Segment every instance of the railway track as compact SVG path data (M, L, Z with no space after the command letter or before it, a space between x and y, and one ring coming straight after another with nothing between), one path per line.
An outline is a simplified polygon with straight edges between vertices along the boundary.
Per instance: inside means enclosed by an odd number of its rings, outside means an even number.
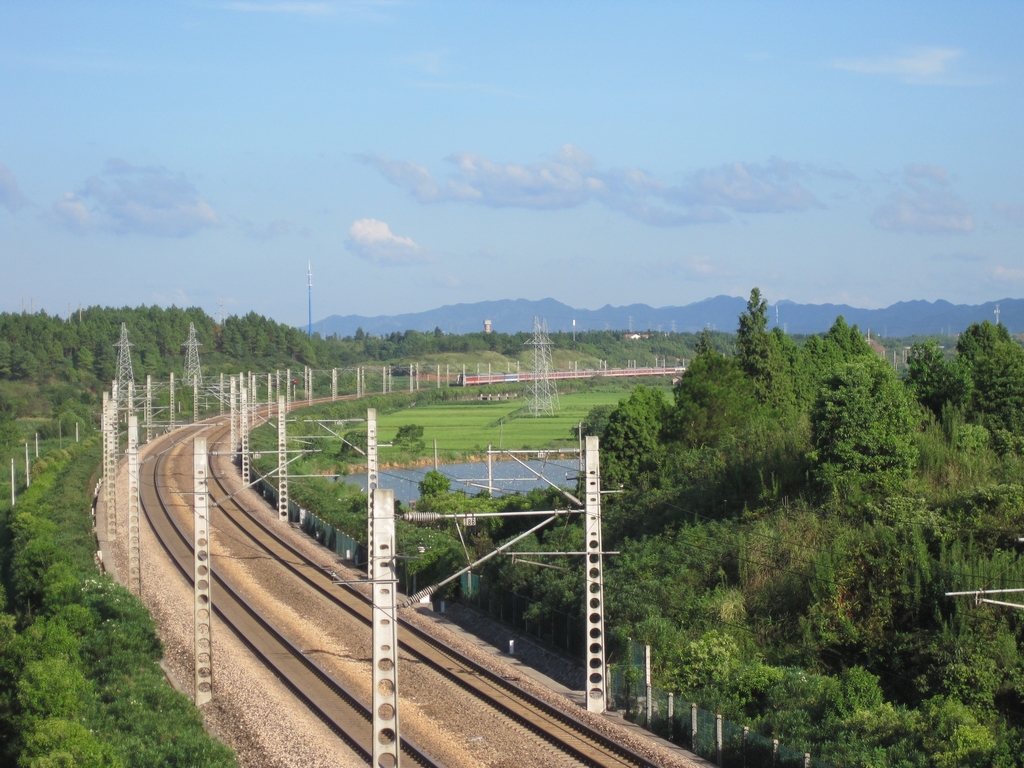
M587 724L526 692L512 682L470 660L401 618L399 640L402 650L578 762L596 768L644 768L653 764L649 760L590 728ZM370 713L343 686L282 636L220 576L213 574L218 588L215 611L231 628L305 704L369 762ZM337 584L335 575L291 546L270 526L257 519L235 501L215 471L209 471L211 501L226 500L212 506L212 526L219 531L236 530L290 575L365 625L369 632L371 609L368 599L352 587ZM143 507L168 554L188 580L192 578L191 532L183 531L171 515L158 479L170 453L166 452L144 465L151 483L143 482ZM403 740L403 756L419 765L436 765L420 750ZM207 429L211 445L224 436L227 427L213 425Z

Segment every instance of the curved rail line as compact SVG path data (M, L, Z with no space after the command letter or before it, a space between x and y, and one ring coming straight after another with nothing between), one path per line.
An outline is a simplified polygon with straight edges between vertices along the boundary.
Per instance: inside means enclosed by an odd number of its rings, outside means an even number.
M525 691L514 683L474 662L400 617L399 647L513 720L524 726L563 752L585 764L602 768L645 768L651 765L649 760L592 729L588 725ZM285 541L269 526L252 516L235 500L213 470L207 474L218 487L224 500L219 506L211 495L214 529L218 517L227 521L298 579L365 624L371 626L371 602L353 587L336 584L332 573L305 556Z
M520 688L515 683L466 658L418 628L400 619L400 647L450 680L581 763L598 768L648 768L652 762ZM370 763L370 711L339 683L279 633L217 573L212 574L222 596L213 606L218 615L285 685L353 749ZM335 584L333 573L301 554L264 523L249 514L230 494L214 471L207 473L223 502L218 505L211 486L211 512L236 528L292 575L365 624L371 625L369 600L352 587ZM169 557L191 584L193 555L191 541L169 511L158 477L170 453L165 451L143 465L150 483L142 482L143 506L148 520ZM420 766L438 765L403 737L403 755ZM228 429L222 425L210 424L212 446Z
M316 715L352 749L370 764L372 756L370 711L355 696L280 633L224 579L212 571L212 578L217 587L214 611L244 644ZM193 553L190 536L186 536L170 511L166 498L168 490L158 480L171 451L185 442L179 439L171 449L145 461L143 472L148 481L140 483L143 510L154 532L172 561L191 585L193 572ZM407 739L402 738L402 758L425 768L443 768Z

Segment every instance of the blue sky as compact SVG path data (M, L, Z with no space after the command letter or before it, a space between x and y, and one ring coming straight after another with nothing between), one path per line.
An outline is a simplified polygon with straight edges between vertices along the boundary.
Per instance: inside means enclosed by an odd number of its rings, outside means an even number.
M256 311L296 325L306 320L306 264L313 263L315 320L331 314L394 314L487 299L553 297L575 306L684 304L718 294L745 295L757 284L771 301L840 302L872 308L911 298L972 303L1024 295L1024 118L1024 3L800 3L708 2L642 3L190 2L130 3L6 2L0 11L0 311L29 306L63 314L69 305L198 304L211 313Z

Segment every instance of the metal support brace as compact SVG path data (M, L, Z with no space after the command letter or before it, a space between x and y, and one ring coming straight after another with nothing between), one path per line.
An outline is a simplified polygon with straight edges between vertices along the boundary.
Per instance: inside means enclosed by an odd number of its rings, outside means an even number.
M194 507L193 545L194 549L194 631L195 705L200 706L212 700L212 696L211 587L209 536L209 515L207 442L205 437L199 436L193 440Z
M140 503L140 485L138 451L138 418L133 412L128 415L127 452L128 476L128 583L129 591L137 595L141 595Z
M367 542L369 547L373 540L374 532L374 496L378 486L378 455L376 409L370 407L367 411L367 450L366 454L367 464ZM368 579L374 580L374 557L368 557L367 567L368 571Z
M170 372L169 377L169 431L173 431L175 427L175 377L173 372Z
M238 444L237 440L238 428L238 404L237 381L236 377L232 376L230 382L230 450L232 454L232 462L234 462L234 454L237 450Z
M586 561L586 611L587 651L586 656L587 692L586 701L588 711L600 714L606 711L607 672L606 663L603 588L603 545L602 541L599 439L595 436L588 436L586 440L585 513Z
M153 399L152 398L152 375L147 374L146 379L146 391L144 409L144 417L146 428L146 444L150 443L152 439Z
M288 492L286 414L287 405L285 396L279 394L278 399L278 456L279 460L278 475L278 510L279 520L287 522L289 517Z
M377 489L373 492L374 500L373 509L375 514L369 559L376 575L372 586L373 694L373 767L398 768L400 751L397 675L398 650L397 645L396 587L397 583L395 543L394 494L392 490Z
M241 466L243 483L248 485L250 481L249 433L249 413L248 402L249 404L248 391L242 388L241 393L240 436L240 446Z
M331 397L333 402L337 399L338 389L338 381L337 368L332 368L332 374Z

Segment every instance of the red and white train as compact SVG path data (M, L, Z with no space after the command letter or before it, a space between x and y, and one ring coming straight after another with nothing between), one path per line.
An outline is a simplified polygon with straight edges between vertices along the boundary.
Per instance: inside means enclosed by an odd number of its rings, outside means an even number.
M674 367L641 367L594 369L578 369L563 371L550 371L547 377L552 380L561 380L589 378L598 376L615 377L679 376L685 372L685 366ZM503 373L459 374L457 381L457 386L478 386L495 384L528 382L534 380L534 373L530 371Z

